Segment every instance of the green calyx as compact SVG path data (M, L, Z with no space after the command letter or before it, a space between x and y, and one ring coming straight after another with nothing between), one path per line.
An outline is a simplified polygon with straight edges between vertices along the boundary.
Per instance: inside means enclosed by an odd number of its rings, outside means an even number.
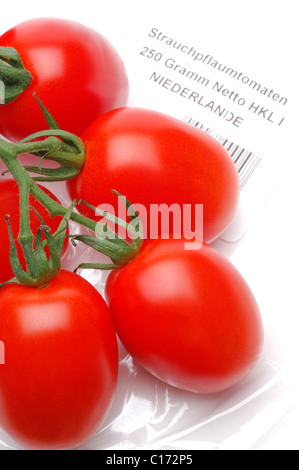
M0 152L13 156L16 160L20 154L28 153L41 159L38 166L26 166L24 170L42 176L35 176L31 179L35 181L64 181L74 177L79 174L85 162L85 148L83 142L79 138L72 134L65 131L57 130L47 130L32 135L17 143L6 142L0 138ZM42 168L43 160L50 160L58 163L58 168ZM47 137L42 140L34 140L42 137Z
M24 168L28 171L40 175L33 178L34 181L65 181L74 177L80 173L85 163L85 146L81 139L75 135L66 131L61 130L54 118L36 95L36 93L32 93L42 111L46 121L50 128L49 130L38 132L22 140L19 144L19 149L16 148L18 154L25 152L30 153L40 158L40 162L38 166L28 166ZM49 160L57 162L60 167L52 169L43 168L42 164L44 160ZM42 140L37 143L36 139L44 138Z
M26 70L18 53L14 48L8 47L0 47L0 79L4 85L2 92L3 96L0 95L0 105L4 105L14 100L31 84L32 80L32 76L28 70Z
M68 180L78 175L81 171L85 162L85 147L83 141L75 135L69 132L61 130L51 114L37 97L34 92L33 95L38 103L50 128L48 130L37 132L29 136L17 143L8 142L0 138L0 157L6 165L9 171L12 172L10 167L13 159L17 159L19 155L27 153L37 157L40 159L38 166L24 166L25 170L31 173L35 173L37 176L31 177L33 181L45 182L64 181ZM58 168L44 168L42 163L46 160L50 160L57 163ZM9 155L7 163L4 159L5 155Z
M95 236L91 235L69 235L72 243L75 247L78 241L83 243L91 247L97 251L107 256L111 259L112 263L102 264L104 263L83 263L78 266L76 270L83 269L93 269L108 270L121 268L134 259L139 253L142 247L143 242L142 233L142 227L140 219L132 204L118 192L114 190L113 191L126 205L130 221L129 223L113 215L99 209L83 201L79 201L80 204L83 203L107 220L118 226L125 228L127 232L132 237L131 244L116 235L116 231L111 230L107 224L97 224L95 228Z
M28 172L37 174L42 176L37 176L33 177L33 181L65 181L70 179L79 174L83 167L85 162L85 148L82 140L70 133L58 129L39 132L32 135L23 140L19 144L20 153L29 153L40 158L40 162L39 166L24 166ZM59 168L43 168L42 164L44 160L50 160L59 163ZM29 142L42 137L47 137L44 140L36 142Z
M47 286L51 280L57 276L61 267L61 256L65 237L69 219L75 203L74 202L62 220L58 229L55 235L51 234L49 229L45 224L43 220L36 210L32 208L36 213L41 223L36 235L35 242L27 218L24 221L24 212L22 213L21 224L21 230L18 239L23 251L26 263L26 268L24 269L21 264L18 256L17 247L13 235L8 215L6 218L10 242L10 261L15 277L5 283L0 284L0 288L8 284L19 284L25 286L39 288ZM48 245L49 254L49 258L45 251L45 245ZM20 203L23 208L26 203L21 197ZM45 236L46 244L42 238L42 231Z

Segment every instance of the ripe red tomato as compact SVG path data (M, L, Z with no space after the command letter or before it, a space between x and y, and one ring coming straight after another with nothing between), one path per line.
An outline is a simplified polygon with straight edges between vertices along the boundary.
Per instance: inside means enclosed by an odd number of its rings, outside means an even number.
M15 276L11 268L9 256L10 244L7 224L5 220L6 215L10 216L10 222L15 240L18 236L20 227L20 214L19 191L17 183L12 179L0 181L0 257L1 261L0 270L0 283L5 282ZM49 226L52 234L57 230L61 221L62 217L58 216L51 218L47 210L39 202L35 200L33 196L30 196L30 205L34 207L42 217L48 227ZM35 212L30 208L30 215L31 229L35 237L39 227L41 224ZM24 269L25 266L25 262L23 253L21 247L17 241L16 242L19 258ZM44 188L46 193L52 197L55 201L59 202L57 198L48 190ZM67 241L66 239L63 251L63 254L67 247ZM48 253L47 248L44 250Z
M17 442L28 449L73 449L89 439L100 427L107 415L113 399L117 381L118 365L118 351L116 335L108 308L104 300L94 287L81 277L71 272L63 271L45 288L38 289L16 285L7 285L0 292L0 336L5 348L5 364L0 365L0 426Z
M205 241L211 241L220 235L231 221L237 209L239 198L239 180L236 168L230 156L221 144L207 134L179 120L152 110L133 108L121 108L107 113L98 118L81 136L86 148L86 162L79 176L67 182L71 199L82 199L95 206L103 203L111 205L117 214L117 198L110 190L117 190L133 204L141 204L146 208L147 217L140 213L147 238L154 238L162 233L180 232L180 228L176 227L170 217L169 231L156 223L151 215L151 210L165 204L169 208L175 204L180 210L183 217L183 205L190 205L192 211L196 204L203 204L203 233ZM79 210L91 217L95 217L95 213L81 204ZM194 211L192 212L191 227L196 227Z
M40 18L26 21L12 28L0 37L0 46L16 48L25 67L33 77L31 84L20 96L10 103L0 106L0 134L16 142L37 131L44 130L47 126L41 111L32 95L35 91L37 96L51 113L62 129L79 135L101 114L109 110L126 104L128 93L128 78L123 62L118 53L109 41L96 31L82 24L64 19L52 18Z
M233 386L245 378L256 363L260 355L263 343L263 325L258 305L249 287L239 272L230 261L209 245L205 244L197 251L185 251L184 240L155 240L147 243L140 255L122 269L112 272L107 279L106 296L119 338L129 353L146 369L155 376L171 385L186 390L202 394L220 392Z

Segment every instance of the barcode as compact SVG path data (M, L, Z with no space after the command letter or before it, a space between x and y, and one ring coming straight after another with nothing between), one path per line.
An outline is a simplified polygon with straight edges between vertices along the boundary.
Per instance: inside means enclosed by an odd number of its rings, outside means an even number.
M192 118L185 116L183 120L187 123L194 126L207 133L221 143L228 152L232 158L236 166L239 176L241 189L243 188L250 178L260 163L262 159L261 157L233 142L222 136L221 136L214 132L209 128L205 126L198 121Z

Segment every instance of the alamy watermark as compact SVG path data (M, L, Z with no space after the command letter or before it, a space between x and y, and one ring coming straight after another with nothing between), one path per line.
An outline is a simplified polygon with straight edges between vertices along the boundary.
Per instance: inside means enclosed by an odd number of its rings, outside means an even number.
M5 347L4 342L0 340L0 365L4 365L5 363Z
M5 87L4 82L0 80L0 105L6 104L5 103Z
M108 235L108 238L115 238L116 234L121 237L128 237L132 240L139 238L145 239L156 239L160 236L163 239L181 239L185 241L185 250L197 250L201 248L203 243L203 204L185 204L181 205L175 203L170 205L164 204L151 204L149 209L142 204L133 204L127 209L119 197L118 201L117 214L114 207L110 204L102 204L97 207L96 215L103 217L97 225L95 233L98 238L103 238L107 236L103 230L103 224L108 223L104 216L108 214L123 220L127 220L127 216L132 217L129 230L125 227L119 226L115 221L108 224L111 231ZM137 213L139 217L133 217Z

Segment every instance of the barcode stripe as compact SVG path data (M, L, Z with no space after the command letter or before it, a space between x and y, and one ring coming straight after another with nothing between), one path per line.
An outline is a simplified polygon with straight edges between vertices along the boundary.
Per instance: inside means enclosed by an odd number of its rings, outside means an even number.
M240 152L235 160L235 162L236 164L241 157L245 151L245 150L243 147L240 151Z
M243 168L244 168L247 163L251 157L252 155L252 153L250 152L243 163L242 164L239 169L239 173L241 173Z
M251 169L247 171L247 175L246 173L241 180L241 186L243 187L244 185L249 179L257 167L260 162L260 160L257 160L253 162L250 168Z
M197 121L191 117L185 116L183 120L187 123L196 127L210 135L220 142L228 152L232 158L236 166L239 176L241 189L243 188L259 165L262 160L261 157L233 142L222 136L221 136L214 132L209 128Z

